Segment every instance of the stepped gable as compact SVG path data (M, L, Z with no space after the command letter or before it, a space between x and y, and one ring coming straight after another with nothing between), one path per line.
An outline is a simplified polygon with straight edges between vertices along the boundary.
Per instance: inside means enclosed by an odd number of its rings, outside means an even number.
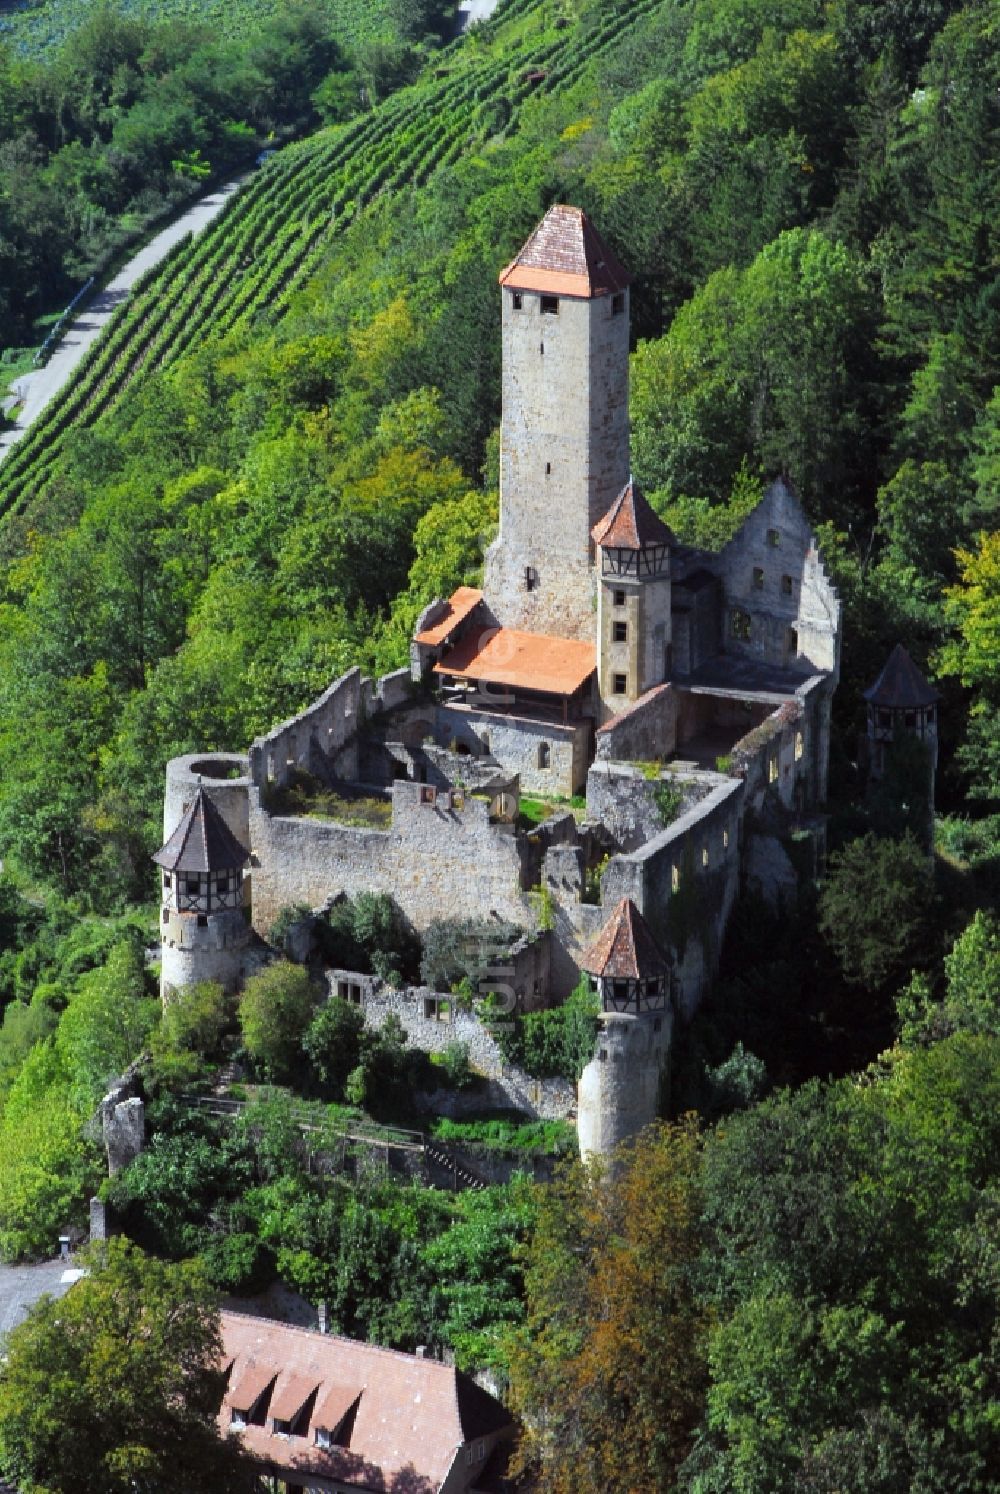
M611 918L581 959L580 968L598 978L641 980L655 979L669 972L669 964L660 950L639 910L630 898L623 898L617 905Z
M671 545L675 542L672 532L651 507L631 476L605 516L590 531L595 544L608 549L639 550L647 546L660 545Z
M500 284L512 290L522 289L590 299L624 291L632 279L604 243L583 209L561 204L550 208L517 255L499 275Z
M940 698L939 692L932 687L916 665L903 645L897 643L874 684L862 694L871 705L892 709L921 709L935 704Z
M195 797L166 843L151 859L168 871L200 873L240 869L250 860L250 852L240 843L203 787L199 785Z

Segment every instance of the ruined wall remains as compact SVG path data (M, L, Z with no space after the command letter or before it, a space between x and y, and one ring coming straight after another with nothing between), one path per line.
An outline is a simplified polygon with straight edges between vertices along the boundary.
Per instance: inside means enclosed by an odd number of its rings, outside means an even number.
M584 790L589 759L593 723L587 720L568 724L524 718L499 710L490 712L488 700L486 696L474 709L460 705L439 704L436 709L435 732L440 742L463 744L473 753L486 750L510 772L518 775L522 792L541 795L552 794L569 797Z
M271 816L261 806L259 789L250 791L251 837L255 855L253 926L266 933L283 907L300 902L315 908L342 894L353 896L366 890L391 894L417 929L425 928L432 920L481 913L525 926L533 921L531 908L522 892L521 852L511 824L491 824L488 803L463 792L440 792L431 787L400 780L393 786L391 830L350 827L330 820Z
M805 665L839 675L840 599L823 566L816 538L795 495L780 479L768 488L762 500L713 563L723 581L727 613L724 637L725 652L748 655L774 665ZM733 613L748 617L749 636L743 636L744 626Z
M362 999L366 1019L373 1027L381 1027L390 1014L399 1020L413 1045L429 1052L443 1052L456 1043L467 1048L472 1067L491 1081L488 1092L477 1091L478 1108L500 1108L509 1106L537 1119L564 1119L574 1114L576 1106L575 1085L564 1079L536 1079L506 1061L491 1031L471 1012L460 1008L451 995L420 987L408 987L401 991L383 987ZM460 1104L446 1107L447 1113L458 1114L464 1108Z
M611 857L602 882L602 902L607 915L622 897L631 896L663 949L674 953L676 989L681 1010L689 1017L694 1012L716 968L725 927L740 886L740 837L744 790L742 780L707 774L715 779L715 787L680 820L633 853Z
M634 763L597 761L590 769L587 787L587 816L589 820L600 821L609 832L619 850L631 851L648 842L666 828L655 796L658 789L664 788L677 791L682 797L673 821L678 820L710 793L715 783L715 776L662 770L651 777Z
M675 752L678 709L678 693L667 683L649 691L634 704L618 714L597 731L595 740L596 756L598 760L637 761L663 760Z

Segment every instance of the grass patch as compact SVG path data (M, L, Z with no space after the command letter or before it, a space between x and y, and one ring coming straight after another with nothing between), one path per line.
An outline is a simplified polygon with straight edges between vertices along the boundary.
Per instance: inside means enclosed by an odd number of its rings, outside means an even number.
M555 814L571 811L578 821L584 818L586 811L586 798L581 795L569 797L554 796L544 797L529 795L521 795L519 803L519 818L525 826L533 827L542 823Z
M348 788L333 790L303 773L296 773L286 785L272 790L267 797L267 808L272 815L314 818L333 821L350 827L386 830L390 828L392 819L392 803L390 798L353 792Z
M434 1120L431 1133L435 1140L453 1143L472 1150L562 1156L575 1154L577 1146L576 1131L569 1122L558 1120L524 1122L515 1116L474 1119L459 1122L445 1118Z

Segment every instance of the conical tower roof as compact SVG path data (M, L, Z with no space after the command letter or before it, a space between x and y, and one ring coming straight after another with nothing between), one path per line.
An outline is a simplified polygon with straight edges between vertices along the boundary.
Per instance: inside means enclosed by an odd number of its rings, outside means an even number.
M618 903L612 916L597 938L585 953L580 963L582 969L595 977L642 980L659 978L669 972L669 964L660 950L639 910L630 898L624 898Z
M512 289L520 289L588 299L624 291L631 278L604 242L583 210L572 206L560 204L551 207L516 256L499 275L500 284Z
M203 787L199 784L196 794L168 841L151 859L168 871L208 873L243 868L250 859L250 852L240 843Z
M870 704L891 709L914 709L925 708L936 703L941 695L927 681L902 644L897 643L874 684L862 694Z
M670 544L674 543L674 537L670 529L653 510L631 476L605 516L590 531L595 544L609 549L614 548L638 550L646 546Z

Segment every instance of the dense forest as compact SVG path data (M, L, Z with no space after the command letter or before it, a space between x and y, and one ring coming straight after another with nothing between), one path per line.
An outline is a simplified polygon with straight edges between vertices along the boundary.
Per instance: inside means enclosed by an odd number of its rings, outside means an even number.
M501 1375L529 1429L519 1454L548 1490L981 1491L998 1488L1000 1377L997 1130L1000 1047L1000 2L991 0L506 0L491 22L421 64L426 17L392 44L408 50L396 72L292 5L236 42L102 11L67 50L0 57L0 338L20 345L28 322L152 193L160 204L240 159L235 143L330 124L276 153L203 243L184 246L116 324L77 385L0 469L0 1247L8 1257L42 1253L100 1179L99 1154L85 1125L108 1077L148 1050L153 1143L113 1195L139 1241L164 1256L201 1258L217 1287L248 1289L270 1270L330 1304L336 1326L406 1348L422 1342ZM397 667L422 605L477 577L496 522L500 364L498 272L553 201L583 205L634 276L631 399L635 477L682 540L720 546L777 471L795 482L845 604L843 670L835 705L827 879L780 916L744 902L731 925L716 992L676 1044L666 1118L610 1183L571 1163L549 1190L521 1182L452 1200L376 1178L358 1190L313 1178L296 1140L296 1105L360 1107L397 1122L421 1057L362 1031L336 1007L323 1026L292 966L275 967L284 1049L203 991L183 1017L160 1018L143 957L167 758L200 748L240 749L351 666ZM900 640L943 694L934 847L907 774L878 801L862 799L857 766L862 694ZM225 1031L235 1031L261 1076L296 1087L229 1130L179 1110L174 1093L219 1060ZM572 1076L589 1013L576 1009L572 1029L521 1035ZM386 909L361 908L355 937L372 959L396 938ZM281 83L287 47L305 48L293 88ZM114 31L120 64L105 73L102 26Z

